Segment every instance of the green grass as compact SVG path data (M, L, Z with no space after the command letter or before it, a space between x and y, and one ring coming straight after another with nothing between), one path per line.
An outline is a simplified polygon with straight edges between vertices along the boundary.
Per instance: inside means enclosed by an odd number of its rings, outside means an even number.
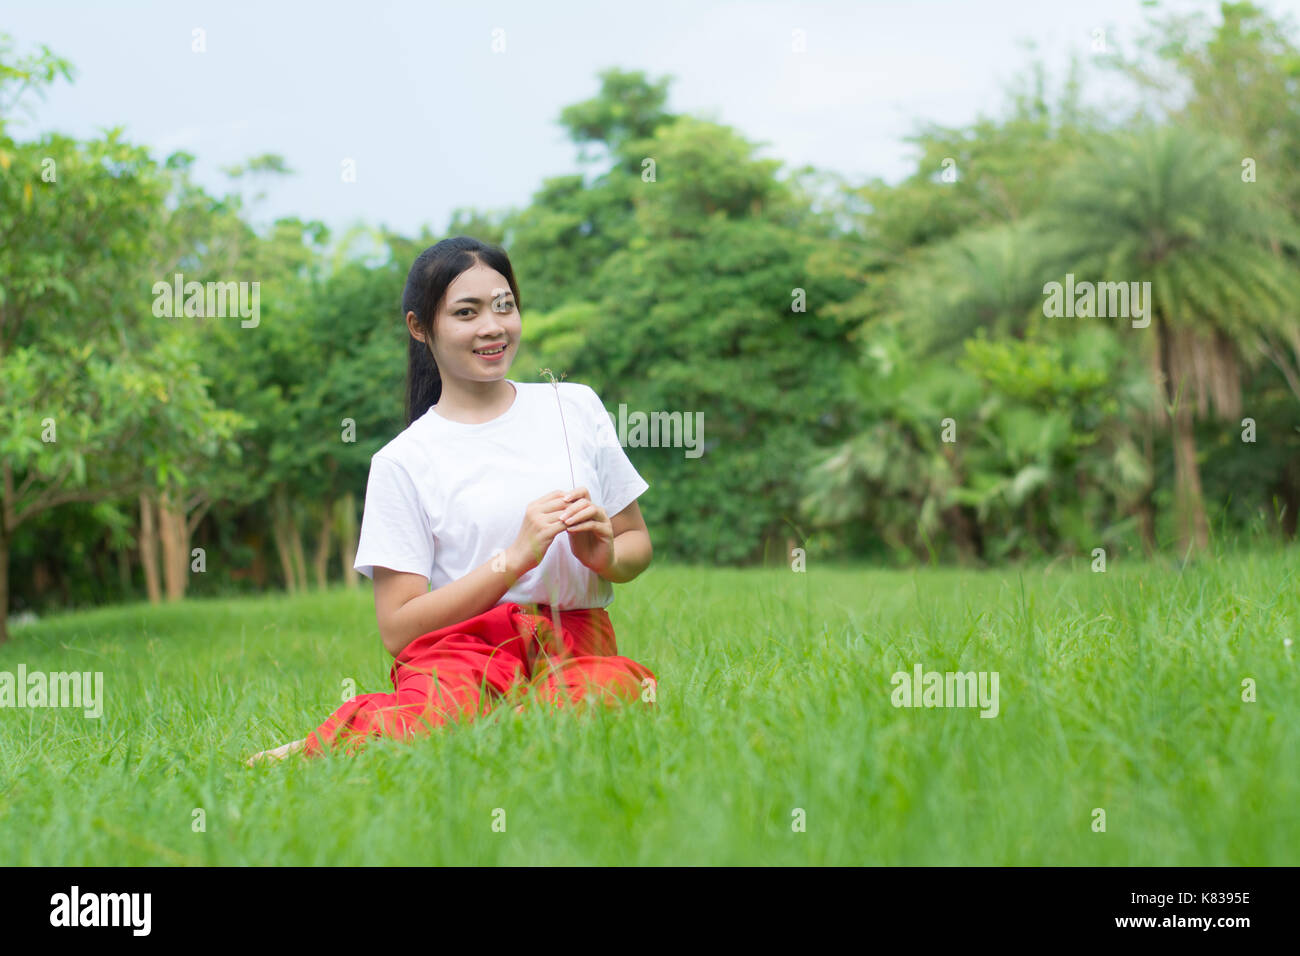
M83 865L195 864L1058 864L1223 865L1300 863L1300 691L1295 662L1300 603L1295 549L1211 560L1187 567L1115 562L1107 573L1091 573L1087 564L992 571L726 570L654 566L633 584L618 587L611 611L621 652L648 665L660 679L656 708L492 715L412 743L377 740L362 754L244 768L244 756L305 734L340 704L345 677L362 693L388 690L389 660L375 632L370 590L117 608L53 618L17 629L0 651L0 670L103 670L106 702L102 720L55 708L0 710L0 864ZM920 662L927 670L999 672L1000 716L983 720L977 710L892 707L890 675ZM1246 677L1257 681L1258 702L1241 701ZM1093 808L1106 811L1106 833L1092 831ZM806 833L791 830L795 807L806 812ZM496 808L505 809L506 832L491 828ZM196 807L205 811L206 830L192 829Z

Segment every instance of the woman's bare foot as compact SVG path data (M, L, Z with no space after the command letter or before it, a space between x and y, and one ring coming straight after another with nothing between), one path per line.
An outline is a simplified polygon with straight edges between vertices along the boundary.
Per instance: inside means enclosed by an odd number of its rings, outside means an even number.
M276 748L263 751L252 756L245 761L246 766L252 767L260 759L269 759L282 760L290 754L302 750L306 743L306 738L287 743Z

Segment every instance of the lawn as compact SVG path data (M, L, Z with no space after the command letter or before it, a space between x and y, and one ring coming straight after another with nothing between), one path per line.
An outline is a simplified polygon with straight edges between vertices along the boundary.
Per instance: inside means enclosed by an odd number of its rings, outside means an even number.
M244 767L247 754L304 735L341 703L348 678L360 693L391 689L368 584L358 590L122 607L55 617L18 627L0 651L0 672L102 671L103 716L94 720L73 709L0 708L0 864L80 865L451 864L989 864L1294 865L1300 862L1300 683L1296 675L1299 551L1217 557L1189 566L1112 560L1109 571L1094 574L1088 561L990 571L857 569L727 570L656 565L617 593L610 610L622 651L658 674L657 704L610 711L495 713L412 743L376 740L363 754ZM998 714L988 719L973 707L895 707L892 674L924 671L998 673ZM1245 678L1254 679L1256 701L1242 701Z

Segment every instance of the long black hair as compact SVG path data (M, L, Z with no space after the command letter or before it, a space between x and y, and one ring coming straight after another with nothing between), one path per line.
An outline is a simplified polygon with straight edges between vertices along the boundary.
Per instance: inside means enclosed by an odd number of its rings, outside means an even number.
M409 335L406 398L406 417L408 426L427 412L440 398L442 386L440 374L432 353L433 328L437 311L450 284L462 273L480 263L498 272L505 277L514 296L516 309L521 309L516 281L508 255L499 247L467 236L445 238L424 250L416 259L409 272L402 296L402 322L408 312L413 312L426 338L425 343Z

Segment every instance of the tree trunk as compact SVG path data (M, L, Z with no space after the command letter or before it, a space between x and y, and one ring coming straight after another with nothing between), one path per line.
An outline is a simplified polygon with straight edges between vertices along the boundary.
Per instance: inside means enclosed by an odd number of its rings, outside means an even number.
M1175 462L1175 494L1180 546L1185 556L1208 548L1209 532L1196 453L1190 377L1183 361L1178 358L1178 351L1164 314L1158 314L1156 323L1164 388L1171 420Z
M290 519L289 524L289 538L292 551L294 567L297 575L297 587L299 591L306 591L308 586L307 568L301 533L296 522Z
M32 567L32 593L36 598L41 599L56 585L56 575L51 573L49 564L43 559L36 559Z
M172 488L160 494L157 508L159 532L162 545L164 581L167 601L179 601L184 597L188 581L189 569L188 528L180 497Z
M13 471L9 460L4 460L0 465L0 646L8 640L7 624L9 605L9 562L10 536L17 523L14 500ZM0 347L0 357L4 350ZM0 317L4 313L0 309Z
M251 576L258 591L263 592L267 590L269 579L269 572L267 566L263 535L256 535L253 564L251 570Z
M140 516L139 552L145 578L148 600L153 604L161 603L161 591L158 564L158 541L152 500L148 492L141 492L139 496Z
M356 589L359 584L360 574L353 568L358 542L358 529L355 506L355 496L353 492L348 492L338 502L339 547L344 582L349 589Z
M1156 552L1156 515L1154 501L1155 461L1154 450L1154 424L1148 417L1142 427L1144 432L1143 453L1148 470L1149 480L1136 504L1139 532L1145 556L1150 559Z
M0 646L8 640L7 625L9 606L9 537L5 527L4 516L0 514Z
M273 527L277 553L280 560L285 589L290 593L296 592L296 578L293 572L291 560L291 550L287 540L284 522L281 516L277 514L273 520Z
M320 525L316 547L313 560L313 566L317 589L322 590L326 589L328 582L327 576L336 501L331 500L326 505Z
M982 536L978 523L973 514L973 510L960 505L952 505L940 515L951 532L951 538L957 550L959 562L965 566L976 565L983 560L983 543Z
M306 572L301 537L292 514L287 494L283 486L278 486L275 492L273 503L273 525L286 588L291 593L306 589Z
M1193 424L1190 409L1180 409L1175 414L1174 429L1176 498L1177 503L1180 545L1185 555L1207 549L1209 542L1209 531L1197 461Z
M1136 512L1138 520L1138 529L1144 553L1147 558L1152 557L1156 550L1155 527L1155 511L1149 490L1139 501L1136 507Z

